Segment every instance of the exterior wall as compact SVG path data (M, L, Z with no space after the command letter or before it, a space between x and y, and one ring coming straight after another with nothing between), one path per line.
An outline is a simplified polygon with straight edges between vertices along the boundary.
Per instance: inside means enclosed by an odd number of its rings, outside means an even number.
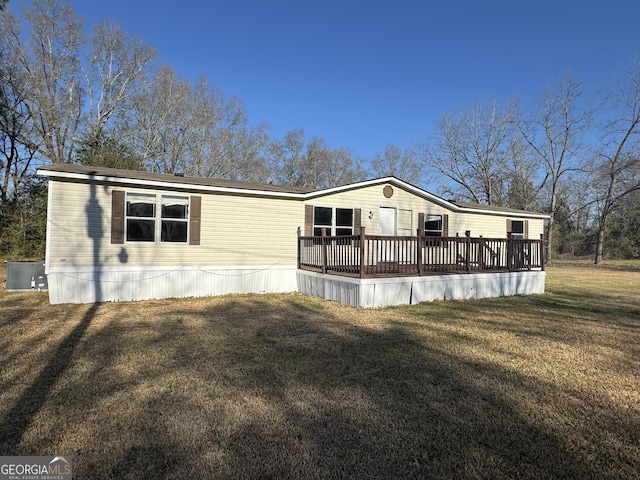
M219 295L230 293L290 292L296 290L297 229L303 216L303 206L299 201L213 194L156 190L97 184L50 181L46 263L51 303L90 303L98 301L121 301ZM201 197L201 244L128 242L111 245L111 193L114 189L143 193L197 195Z
M217 265L221 266L266 265L296 265L297 231L303 220L303 207L300 201L214 194L154 190L105 185L54 181L49 183L51 197L49 214L47 264L48 268L101 266L106 267L115 266L140 267ZM129 242L122 244L111 244L111 193L114 188L131 192L165 194L172 193L198 195L202 200L201 227L201 244Z
M538 239L543 232L543 220L539 218L529 218L516 215L499 215L493 212L465 213L455 212L401 188L393 184L393 194L390 198L386 198L383 192L385 185L380 184L367 187L317 197L304 201L307 205L347 208L360 208L362 212L361 225L366 227L366 233L374 235L379 234L379 207L394 207L398 209L407 209L412 211L411 220L412 235L416 234L419 213L449 215L449 236L464 235L466 230L470 230L473 237L481 236L488 238L506 238L507 230L507 219L528 219L528 238ZM372 212L372 218L368 218Z
M329 275L324 275L314 272L298 270L298 291L303 294L312 295L362 308L375 308L440 300L476 299L515 295L544 294L546 271L534 271L476 274L456 274L413 277L358 279Z

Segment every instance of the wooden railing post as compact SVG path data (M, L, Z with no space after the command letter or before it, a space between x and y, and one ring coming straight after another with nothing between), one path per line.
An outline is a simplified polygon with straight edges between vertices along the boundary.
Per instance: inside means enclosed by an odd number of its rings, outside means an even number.
M471 231L467 230L466 232L465 230L466 242L466 269L468 273L471 272L471 252L470 247L471 243L470 239L471 235Z
M541 270L544 271L546 270L546 263L544 255L545 255L544 240L544 233L540 234L539 255Z
M297 229L297 267L299 270L301 263L301 238L300 240L301 234L301 228L300 225Z
M514 270L515 258L514 245L513 236L511 232L507 232L507 268L510 272Z
M327 249L326 228L322 228L321 231L322 256L322 273L325 274L327 273Z
M359 264L360 262L359 269L359 276L361 279L366 277L366 273L365 268L366 268L365 257L365 243L366 239L365 230L366 226L360 226L360 238L359 243L360 253Z
M421 276L424 274L424 268L422 250L424 243L423 232L425 231L421 228L417 228L417 233L416 258L418 274Z
M485 267L484 262L484 253L485 245L484 240L482 236L479 236L478 245L478 266L479 270L484 270Z

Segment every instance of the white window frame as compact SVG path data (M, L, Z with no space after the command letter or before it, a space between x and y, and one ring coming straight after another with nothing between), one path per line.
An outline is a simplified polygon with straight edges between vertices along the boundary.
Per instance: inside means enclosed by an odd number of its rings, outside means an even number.
M189 244L190 200L190 196L186 195L172 194L159 194L143 192L125 192L125 205L124 238L126 243L145 244ZM129 220L153 221L153 240L133 240L129 239ZM136 197L141 199L146 197L153 206L153 216L142 217L128 214L128 207L130 199ZM163 229L163 222L177 222L185 224L186 236L185 240L175 241L162 240ZM186 214L184 218L172 218L163 215L162 206L172 199L185 205Z
M312 232L314 236L320 236L320 229L325 228L327 231L327 236L332 236L333 232L336 232L336 237L338 229L344 230L349 229L350 231L349 235L354 235L355 224L355 209L346 207L333 207L318 205L313 206L313 217ZM331 209L331 225L322 225L316 224L316 209L319 208ZM352 212L351 217L351 226L341 225L337 225L337 210L349 210ZM318 235L316 235L316 230L318 230ZM341 235L345 235L343 232Z
M443 237L443 232L444 220L442 214L430 214L426 213L424 217L424 235L432 237ZM430 229L429 231L426 227L428 222L439 221L440 227L438 230Z
M524 239L525 237L525 220L511 220L511 233L511 237L517 239ZM521 225L521 231L516 233L515 229L515 225L517 224Z

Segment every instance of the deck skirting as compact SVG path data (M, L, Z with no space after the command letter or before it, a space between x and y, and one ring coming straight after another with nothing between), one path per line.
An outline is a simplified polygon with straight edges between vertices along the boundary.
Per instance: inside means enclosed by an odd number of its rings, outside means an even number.
M475 299L515 295L538 294L544 293L546 272L539 270L493 273L460 274L362 279L323 274L301 270L297 270L298 291L303 294L312 295L362 308L376 308L396 305L411 304L440 300Z

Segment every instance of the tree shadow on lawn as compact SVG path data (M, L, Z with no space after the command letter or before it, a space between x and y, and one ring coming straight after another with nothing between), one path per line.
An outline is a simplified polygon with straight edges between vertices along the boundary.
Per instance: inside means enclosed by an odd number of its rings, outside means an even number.
M227 443L234 446L225 463L226 478L595 478L600 477L555 437L523 416L512 402L498 393L470 382L440 361L440 353L417 341L401 327L370 328L365 325L355 325L331 314L321 306L317 308L291 300L285 305L254 301L255 318L239 317L246 308L245 302L208 309L205 314L210 328L244 329L243 335L255 336L259 340L233 356L235 376L229 378L243 412L228 420L237 426L230 431ZM494 371L488 374L507 378L506 372Z
M75 349L74 360L46 369L10 411L19 420L3 419L3 440L14 446L10 453L51 454L51 450L73 455L75 478L398 478L603 478L594 463L565 444L553 433L527 416L504 392L493 387L496 382L516 383L512 373L485 364L452 368L459 360L453 351L445 363L442 351L415 337L408 327L377 319L380 312L366 312L295 296L267 298L252 295L211 300L198 309L180 301L161 315L154 313L154 305L131 304L126 317L116 312L97 326L85 318L56 350L62 356ZM28 442L20 442L36 415L66 411L68 423L39 441L32 431ZM68 376L52 391L53 381L67 368Z
M59 345L36 379L23 392L14 404L4 415L0 423L0 455L16 455L19 450L18 446L24 434L43 407L56 383L70 365L73 354L98 309L98 304L93 304L86 312L80 321Z

